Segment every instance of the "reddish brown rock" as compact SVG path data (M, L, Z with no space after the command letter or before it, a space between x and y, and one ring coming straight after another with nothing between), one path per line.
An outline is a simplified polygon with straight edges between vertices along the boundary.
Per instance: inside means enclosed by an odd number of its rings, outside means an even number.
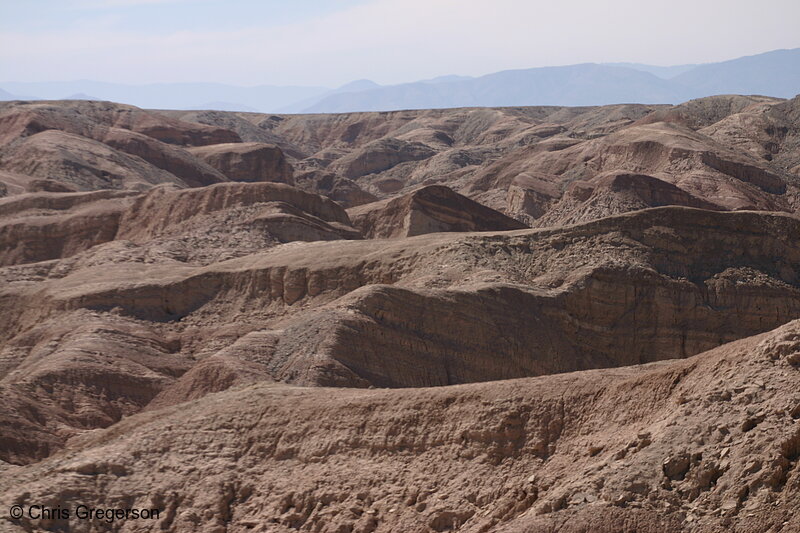
M236 142L240 140L235 133L218 128L189 123L140 110L134 107L102 102L71 101L63 103L41 102L24 102L0 105L0 169L25 176L58 181L66 187L81 190L109 188L147 188L158 183L174 183L181 186L198 186L228 180L225 176L173 144L198 145L222 142Z
M147 410L154 410L199 398L211 393L223 391L235 386L264 381L273 381L274 379L267 369L269 365L269 355L273 350L280 336L279 332L265 331L254 331L244 335L231 345L204 359L193 367L174 383L164 388L148 405Z
M209 145L190 149L191 153L219 171L232 181L253 182L278 182L293 184L293 170L280 148L274 145L258 143L229 143L227 144Z
M0 153L0 166L8 171L41 179L50 179L54 178L70 187L83 191L103 189L133 189L142 190L161 183L181 184L180 178L148 163L142 159L114 149L100 142L84 137L55 130L48 130L23 139L11 147L5 148Z
M117 317L100 317L95 313L79 311L52 322L42 323L4 346L2 351L3 373L0 388L11 403L4 405L1 416L5 421L0 439L3 444L0 455L3 461L19 464L43 458L82 430L108 426L141 409L166 385L171 383L188 368L190 363L186 358L174 353L179 346L167 342L153 328Z
M4 102L0 104L0 130L3 134L0 138L0 144L7 144L17 138L28 136L51 129L97 139L104 134L105 127L120 128L143 134L166 143L196 146L229 142L237 142L241 140L234 132L222 128L183 121L127 105L105 102L72 100L64 102L37 101L31 102Z
M283 121L285 117L271 115L265 118L262 114L244 112L238 113L210 110L200 110L196 111L157 111L161 114L184 121L219 127L235 132L240 137L242 142L252 142L278 145L284 153L291 158L302 159L309 157L309 153L303 148L272 131L275 125Z
M297 388L264 383L205 397L201 400L124 419L112 428L71 439L66 450L36 464L22 467L6 466L0 481L0 504L29 506L41 501L64 506L73 503L74 493L92 507L158 508L171 524L177 531L268 524L269 531L414 530L513 531L610 531L633 527L646 533L687 530L709 533L727 529L750 533L769 527L793 529L798 523L798 431L788 409L797 403L797 371L784 361L799 333L796 321L773 332L722 347L687 360L607 370L443 388L394 391ZM689 458L683 477L667 478L662 465L683 454ZM737 427L753 411L764 415L758 431L743 433ZM10 525L12 531L36 528L40 522L26 518ZM74 517L61 524L79 524Z
M259 318L250 328L281 330L274 347L262 349L261 370L273 378L306 384L402 386L437 385L632 364L691 354L749 334L753 334L800 316L798 289L800 254L796 249L797 220L787 216L663 208L648 210L560 230L468 235L441 234L396 241L339 242L280 247L268 252L208 266L127 264L86 266L37 290L26 284L12 285L5 293L5 332L21 331L65 309L109 309L144 320L196 326L210 339L218 328L241 323L243 312ZM36 302L36 315L21 313L16 306ZM774 262L775 250L782 250L782 261Z
M368 238L389 238L406 237L436 232L508 230L526 228L524 224L458 194L444 186L428 186L402 196L353 208L348 212L355 226L361 230L363 235Z
M0 266L48 260L70 256L115 238L120 220L124 212L131 204L137 193L129 191L96 191L98 192L63 194L42 193L11 196L0 201Z
M146 135L119 128L110 128L103 138L104 143L113 148L139 157L156 167L166 171L180 179L182 183L190 187L198 187L228 181L228 176L212 166L198 160L190 152L179 147L163 143Z
M610 172L647 175L678 187L695 198L726 209L752 209L796 211L800 205L799 194L791 173L800 163L800 129L796 99L788 101L765 97L721 96L700 99L676 106L623 105L581 108L550 107L400 111L385 113L351 113L331 115L281 115L237 114L235 123L247 122L253 129L270 134L270 142L282 142L303 152L293 164L300 171L327 171L353 177L360 188L380 198L403 194L423 185L440 184L530 224L555 206L572 181L586 181ZM427 146L424 154L408 158L399 154L417 144ZM202 116L204 122L222 125L231 123L227 115ZM530 176L541 183L529 189L525 182ZM193 114L174 112L171 116L193 118Z
M29 182L26 188L26 192L45 192L68 193L73 193L78 191L63 183L57 181L44 179L34 179Z
M365 191L352 180L337 175L333 173L318 170L305 172L295 177L295 183L298 188L330 198L346 208L352 207L376 201L378 198L374 195Z
M237 184L221 184L210 187L185 190L156 189L138 199L121 221L118 238L143 242L170 231L177 226L194 224L199 217L216 212L224 212L236 207L244 207L262 204L278 204L286 206L290 211L293 206L295 212L303 212L315 218L333 233L335 225L346 232L352 233L348 216L343 208L331 200L299 190L284 184L267 183ZM282 223L286 217L279 217L278 223ZM315 224L309 220L309 229ZM286 240L296 240L287 236Z
M644 173L677 186L698 199L729 209L757 209L790 211L792 201L787 195L787 183L779 170L771 169L761 161L726 148L691 130L677 125L660 122L653 124L626 128L607 136L552 152L541 152L534 146L523 150L482 171L472 184L473 191L486 191L509 184L522 172L548 176L551 183L568 182L578 179L588 181L600 174L609 172Z
M435 151L426 145L418 142L408 142L391 138L385 138L366 145L356 151L341 158L333 167L341 172L345 177L354 178L387 170L401 163L422 160L434 155Z
M792 170L800 166L800 100L723 96L669 106L551 107L431 110L323 115L149 111L109 103L35 102L0 104L0 279L0 508L34 505L160 508L156 521L117 521L110 527L126 531L506 531L777 532L797 529L800 396L800 288L800 190ZM278 145L304 191L279 183L229 183L227 172L258 173L249 143ZM0 515L1 526L14 531L86 529L75 519L11 521ZM222 172L199 156L234 152ZM124 189L89 192L25 192L108 187Z
M672 205L714 210L722 210L719 206L700 199L671 184L647 175L613 172L597 176L588 181L575 181L571 183L560 201L549 208L544 216L534 208L542 204L531 201L533 208L530 214L539 216L535 221L535 226L550 227L571 224L647 208ZM520 205L519 209L531 209L525 205Z

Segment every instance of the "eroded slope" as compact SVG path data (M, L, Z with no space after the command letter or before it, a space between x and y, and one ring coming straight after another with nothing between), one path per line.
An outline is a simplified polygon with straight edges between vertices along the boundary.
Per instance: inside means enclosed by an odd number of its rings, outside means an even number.
M795 321L771 333L727 345L689 359L618 369L442 388L394 391L299 388L264 383L232 390L177 407L130 417L110 429L71 440L66 450L33 466L4 468L0 489L2 505L67 504L79 493L82 502L99 507L163 508L160 520L118 522L119 531L189 530L362 532L403 531L608 531L626 528L641 532L793 531L799 527L800 468L799 325ZM3 518L9 531L77 526L67 521L13 521Z
M729 341L768 330L800 316L800 223L792 216L752 212L730 213L671 207L636 212L563 229L471 234L438 233L408 239L288 243L228 261L210 263L182 261L163 252L161 240L114 241L60 261L3 268L7 282L0 295L6 377L1 384L10 392L40 381L39 371L47 366L56 384L27 393L28 399L65 410L6 434L8 458L35 434L48 431L55 443L87 427L70 421L76 407L57 392L68 385L59 371L62 364L81 366L79 351L31 365L43 344L60 353L65 342L51 332L67 324L109 323L93 332L97 344L118 342L120 323L147 329L157 342L174 348L163 356L181 369L156 383L145 396L157 406L169 405L246 382L264 380L339 387L418 387L512 378L635 364L691 355ZM107 409L108 396L92 392L86 401L97 409ZM180 208L173 208L174 220L180 229ZM140 223L143 239L149 230ZM62 421L56 432L52 420Z

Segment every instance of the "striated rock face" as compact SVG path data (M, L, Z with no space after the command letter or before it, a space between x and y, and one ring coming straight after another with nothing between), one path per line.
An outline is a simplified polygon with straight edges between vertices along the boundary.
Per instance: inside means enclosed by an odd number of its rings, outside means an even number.
M387 170L403 162L417 161L425 159L434 155L435 151L423 143L403 141L399 139L385 138L366 145L353 153L345 156L334 166L347 178L354 178Z
M332 172L314 171L309 171L295 177L295 185L301 189L328 197L347 208L373 202L379 199L376 196L365 191L352 180L337 175Z
M169 232L174 228L195 224L198 218L211 213L229 211L233 208L264 204L284 204L288 213L293 211L306 213L334 231L332 224L352 233L348 227L350 222L345 210L333 201L301 191L287 185L267 183L254 184L222 184L212 187L184 190L156 189L139 198L122 220L118 238L136 241L144 241ZM291 225L290 214L285 217L278 216L278 224ZM300 236L284 240L299 240ZM309 220L309 230L314 223Z
M647 211L638 216L624 217L551 233L516 234L507 238L473 238L444 245L442 240L426 242L420 254L435 253L436 263L450 266L430 278L395 281L394 286L368 285L316 311L279 324L284 333L271 351L269 369L274 378L307 385L406 387L431 386L565 372L592 368L638 364L678 356L685 357L735 339L770 329L800 315L800 293L797 288L799 252L791 242L800 227L794 219L742 214L726 219L709 213L668 209ZM293 265L302 279L313 280L322 274L310 270L308 261L296 255L287 263L286 280ZM425 272L421 257L409 265L406 253L389 247L399 269ZM373 263L371 283L393 279ZM772 262L776 250L781 250L794 264ZM698 229L690 239L680 237L689 225ZM590 257L588 251L607 248L609 255ZM479 261L479 257L495 257L491 262ZM776 227L783 227L782 236L775 235Z
M670 122L682 124L696 130L715 124L737 114L762 107L764 105L770 106L781 103L782 99L756 95L745 96L741 95L720 95L692 100L675 106L665 107L651 114L640 119L638 123Z
M223 391L235 386L264 381L270 382L275 380L268 370L270 366L269 357L280 337L279 332L267 331L251 331L238 339L232 344L197 363L176 382L165 387L161 391L147 406L147 410L154 410L203 397L211 393Z
M239 113L205 110L200 111L159 111L160 114L198 124L220 127L236 133L245 143L261 143L278 145L284 153L293 158L304 159L310 155L305 148L300 146L273 132L274 127L286 119L282 116L274 115L267 116L255 113Z
M114 239L123 213L131 204L137 193L129 191L99 191L87 193L55 194L41 193L11 196L0 201L0 266L34 262L70 256L94 246Z
M440 388L397 391L299 388L265 383L216 394L191 403L126 418L110 429L71 439L66 450L39 463L22 467L6 466L0 485L2 505L67 504L78 493L82 503L99 507L159 508L159 520L120 522L121 531L172 529L185 532L222 527L276 532L303 531L615 531L635 524L635 531L757 532L769 527L791 531L800 526L795 510L800 504L798 409L796 352L800 326L796 321L771 333L724 346L686 360L538 378ZM12 532L44 527L74 527L75 519L44 523L26 519L6 523Z
M603 137L555 151L541 151L536 145L519 153L514 160L503 160L481 172L472 185L474 191L487 191L511 183L520 172L532 172L541 176L550 176L549 181L568 183L575 180L590 181L601 173L616 172L646 174L676 186L693 196L727 209L790 210L791 199L787 196L787 182L781 170L771 168L764 162L729 149L690 129L671 123L660 123L632 126Z
M675 186L696 199L724 208L795 211L800 204L794 171L800 164L800 127L795 100L785 101L761 97L718 96L671 106L620 105L595 108L568 108L558 107L434 110L290 116L216 112L151 112L104 102L33 102L4 104L0 111L0 123L6 124L0 146L0 170L38 179L51 179L54 175L69 187L84 191L99 188L148 188L160 182L192 187L229 180L264 180L290 182L288 165L305 174L304 189L330 195L350 207L367 201L360 191L381 199L439 183L530 225L556 206L574 181L590 181L610 173L647 175ZM78 138L36 139L43 132L60 132ZM50 148L54 144L73 145L66 154ZM556 212L537 225L560 223Z
M524 224L458 194L444 186L428 186L408 194L391 199L364 205L349 210L349 214L355 226L368 238L389 238L406 237L436 232L509 230L525 228Z
M469 235L438 234L397 241L338 242L286 247L210 266L133 264L103 265L80 259L51 269L64 272L35 288L28 284L11 285L3 294L7 313L2 328L12 336L67 309L110 310L135 319L170 324L189 335L212 339L220 335L221 349L249 331L263 331L276 339L260 349L259 360L242 359L273 379L305 384L402 387L439 385L633 364L690 355L731 340L770 329L800 315L798 221L792 217L751 213L722 213L673 207L648 210L560 230ZM148 227L131 218L121 221L120 234L132 240L149 239L170 231L169 227ZM180 201L162 201L154 191L139 207L129 210L146 221L157 218L148 203L171 206L175 223L181 221ZM33 301L36 311L32 315L19 309ZM218 363L235 358L235 344ZM139 233L126 234L126 227L137 228Z
M225 184L202 189L170 192L158 189L136 200L120 221L118 233L126 237L61 260L1 269L0 356L11 401L0 410L7 420L26 420L4 426L2 457L19 464L50 454L71 436L93 427L102 427L153 402L154 409L259 380L345 387L416 387L510 378L641 363L691 355L722 343L763 331L800 316L798 222L793 217L753 213L727 213L671 207L647 210L560 230L529 230L492 234L433 234L410 239L282 245L222 263L178 255L177 241L212 253L216 246L248 252L247 233L227 224L236 244L212 244L222 237L207 218L221 211L233 217L245 201L236 197L249 187L246 198L276 199L275 190L297 206L304 205L293 196L317 198L303 212L331 228L341 228L347 214L332 202L277 184ZM147 388L113 386L119 396L89 391L78 400L61 398L76 380L97 380L81 349L72 349L60 330L70 331L94 323L86 337L96 353L121 357L119 328L138 327L164 352L154 356L175 370L161 378L144 369L115 371L147 376ZM20 197L6 212L46 205L46 201L90 202L80 195ZM173 225L149 225L144 222L162 219L167 208ZM44 370L52 381L40 386L37 375ZM31 419L20 412L46 412ZM73 413L100 413L83 418Z
M26 188L26 192L57 192L62 193L67 192L72 193L77 191L67 185L57 181L44 179L34 179L29 182Z
M48 179L55 177L67 186L83 191L103 189L145 189L160 183L169 183L180 184L179 178L159 168L153 166L141 159L113 149L103 143L83 137L54 130L50 130L27 137L13 146L3 150L0 156L0 165L8 171L41 179Z
M669 183L647 175L612 172L600 175L588 181L575 181L570 184L560 201L556 203L542 216L535 220L535 225L541 227L556 226L593 220L599 217L619 214L646 208L672 205L714 210L722 210L719 206L698 198ZM522 204L521 209L528 208Z
M180 186L201 186L229 180L226 176L177 145L189 146L240 141L238 135L229 130L186 122L126 106L104 102L72 101L63 103L39 102L2 103L0 109L0 169L29 178L46 179L60 183L63 187L85 191L100 189L145 189L161 183L170 183Z
M37 101L33 102L4 102L0 104L0 130L3 134L0 138L0 143L5 144L19 137L25 137L47 130L57 130L98 140L105 132L106 128L119 128L142 134L165 143L196 146L229 142L237 142L241 140L236 133L222 128L178 120L159 113L142 110L133 106L106 102L73 100L64 102Z
M113 148L138 156L154 166L164 170L179 178L182 182L191 187L197 187L228 181L227 175L212 165L205 164L192 155L192 153L179 147L164 144L146 135L121 129L111 129L102 141Z
M176 353L180 343L168 342L152 328L123 318L101 317L92 312L66 313L58 320L40 324L5 345L1 353L3 377L0 384L5 402L0 416L3 420L1 460L12 463L20 463L45 457L63 445L66 440L82 430L108 426L142 409L163 388L188 369L192 362Z
M190 148L190 152L221 172L232 181L255 182L261 181L278 182L293 184L293 169L278 146L259 143L231 143Z
M11 196L0 201L0 265L11 265L69 257L103 243L114 241L132 241L158 255L167 255L170 260L202 260L203 253L217 260L264 249L282 242L324 240L359 237L343 208L329 200L282 184L223 184L213 187L186 190L157 188L145 194L128 191L102 191L58 195L42 193ZM119 255L120 249L110 251Z
M8 126L0 142L0 168L26 176L44 179L57 178L64 186L85 190L108 188L134 188L143 189L162 183L193 187L228 181L272 181L292 183L292 168L280 148L272 144L256 143L243 143L236 132L212 126L201 125L106 102L71 102L63 105L29 103L0 106L0 123Z
M143 408L192 366L202 335L173 329L175 315L213 295L220 286L213 278L218 274L202 275L176 297L163 297L151 292L155 287L195 271L190 267L263 250L286 242L358 238L343 208L330 200L277 183L229 184L198 189L172 190L157 188L146 194L116 191L63 194L44 193L13 196L0 201L0 263L13 266L1 270L0 305L4 317L0 345L0 388L9 400L0 411L0 416L6 423L0 433L0 460L19 464L47 456L73 435L91 428L106 427ZM241 356L215 368L212 360L193 371L202 377L186 386L186 400L234 384L238 375L271 379L254 361L249 370ZM51 280L65 289L48 313L47 296L40 292ZM239 330L226 334L213 329L218 339L205 346L219 348L247 332ZM147 273L141 270L146 264L156 269ZM160 402L177 397L174 391ZM286 294L293 290L287 279Z

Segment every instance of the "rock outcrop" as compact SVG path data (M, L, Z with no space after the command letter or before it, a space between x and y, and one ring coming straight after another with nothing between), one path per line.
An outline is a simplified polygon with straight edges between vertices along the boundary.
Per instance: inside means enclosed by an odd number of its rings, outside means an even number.
M428 186L399 197L363 205L349 210L349 217L366 238L398 238L437 232L497 231L520 229L528 226L503 214L469 199L443 186Z
M330 200L280 184L263 183L253 184L226 183L211 187L192 189L172 189L161 187L144 194L133 191L100 191L59 195L45 193L17 195L0 200L0 265L11 265L70 257L98 245L116 240L144 246L157 254L167 252L170 258L184 261L203 258L203 253L217 260L253 252L284 242L360 238L359 232L352 227L344 209Z
M239 142L240 138L234 132L216 127L194 124L127 106L105 102L73 101L64 103L38 102L3 103L0 108L0 169L28 177L60 182L65 187L86 191L100 189L145 189L158 184L170 183L185 187L200 186L229 180L226 176L182 148L217 143Z
M181 344L168 341L153 328L128 320L79 311L33 328L4 346L2 353L3 378L0 385L5 402L0 415L3 420L1 459L6 462L19 463L43 458L62 446L65 441L83 430L109 426L140 410L155 397L158 392L171 383L192 365L189 359L176 353ZM23 361L17 358L25 353Z
M197 187L228 181L227 175L211 165L205 164L183 148L163 143L143 134L117 128L111 128L103 138L103 142L113 148L139 157L156 167L170 173L178 178L189 187Z
M333 167L340 171L342 175L348 178L356 178L390 169L401 163L423 160L435 154L434 150L425 144L417 142L409 142L393 138L385 138L363 146L356 151L341 158Z
M230 217L237 209L251 207L270 207L274 212L253 213L264 223L272 223L274 231L284 233L281 240L285 242L295 240L317 240L321 233L329 232L334 239L337 231L355 236L347 214L343 208L331 200L299 190L287 185L271 183L255 183L251 184L220 184L212 187L184 190L156 189L140 197L125 214L116 237L141 243L156 237L197 226L199 219L214 213L222 213ZM303 236L303 229L307 229L310 233Z
M103 189L131 189L142 190L158 184L166 183L181 184L181 180L172 174L148 163L142 159L114 149L98 141L56 130L48 130L25 138L11 147L4 149L0 155L0 164L4 170L41 179L49 179L56 178L67 186L82 191L89 191Z
M98 140L106 133L106 128L119 128L142 134L167 144L196 146L241 141L237 134L227 129L178 120L159 113L142 110L133 106L106 102L73 100L57 102L38 101L30 102L0 102L0 130L3 134L0 138L0 144L6 144L20 137L26 137L47 130L57 130Z
M225 175L231 181L254 182L278 182L293 184L293 170L280 148L274 145L258 143L229 143L190 148L191 153L198 157Z
M16 195L0 200L0 265L9 265L42 261L70 256L115 238L122 215L131 204L137 193L130 191L95 191L97 192L61 194L43 193Z
M682 206L713 210L723 210L719 206L698 198L674 185L651 176L621 172L612 172L599 175L587 181L572 181L558 203L553 204L546 214L535 219L535 226L554 227L593 220L599 218L658 206ZM527 209L523 204L519 209Z
M291 116L217 112L154 112L103 102L33 102L4 104L0 110L0 123L5 124L0 149L0 170L38 179L58 179L69 187L79 189L149 187L162 182L191 187L229 180L291 182L289 167L304 175L304 189L337 198L350 207L366 202L367 194L383 199L431 184L441 184L530 225L556 206L573 181L589 181L608 173L643 174L675 186L696 199L724 208L795 211L800 204L794 171L800 164L800 133L795 102L761 97L720 96L701 99L676 106L619 105L596 108L537 107L533 108L432 110L332 115ZM558 223L560 215L554 213L537 224ZM59 139L35 138L42 133L62 132ZM67 155L50 148L54 145L72 145Z
M787 194L789 181L783 171L769 167L768 162L729 149L686 127L670 123L657 123L627 127L612 134L555 151L542 151L535 145L503 159L481 171L471 185L474 194L478 191L490 191L499 187L507 187L522 172L543 176L551 183L568 183L578 180L589 181L601 174L611 172L649 175L676 186L698 199L729 209L751 209L791 211L794 197Z
M305 172L295 177L295 185L299 188L330 198L346 208L353 207L377 201L379 199L374 195L365 191L352 180L339 176L334 173L316 170Z

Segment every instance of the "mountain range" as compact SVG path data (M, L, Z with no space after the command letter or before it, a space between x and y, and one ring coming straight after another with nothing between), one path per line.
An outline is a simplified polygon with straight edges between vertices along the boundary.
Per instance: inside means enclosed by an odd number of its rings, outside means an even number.
M478 77L449 75L408 83L383 86L369 80L358 80L335 89L318 86L264 86L244 87L215 83L163 83L143 85L131 85L83 80L67 82L0 82L0 100L73 99L95 99L108 100L154 109L214 109L228 111L298 113L318 113L491 106L567 105L572 106L603 105L634 102L671 104L716 94L756 94L790 99L800 92L800 48L788 50L778 50L717 63L661 66L634 63L586 64L501 71Z

